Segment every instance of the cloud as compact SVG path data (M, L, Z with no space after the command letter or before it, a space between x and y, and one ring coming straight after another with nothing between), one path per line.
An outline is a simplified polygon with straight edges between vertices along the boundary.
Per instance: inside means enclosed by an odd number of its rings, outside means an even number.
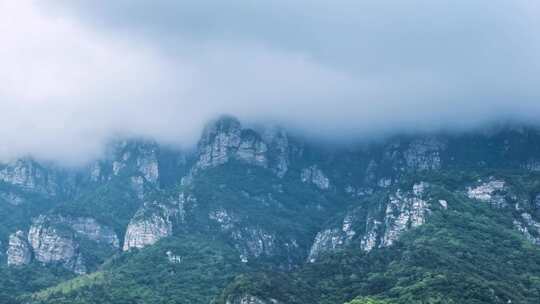
M224 113L235 115L245 121L278 123L313 137L328 139L355 139L402 132L467 129L502 120L535 123L540 114L540 87L537 83L540 72L540 5L527 0L453 1L362 1L340 0L331 3L321 0L275 1L142 1L41 1L0 1L0 112L4 114L0 137L0 160L28 155L69 164L79 164L99 156L106 142L116 137L141 136L154 138L161 142L182 146L193 145L206 121Z

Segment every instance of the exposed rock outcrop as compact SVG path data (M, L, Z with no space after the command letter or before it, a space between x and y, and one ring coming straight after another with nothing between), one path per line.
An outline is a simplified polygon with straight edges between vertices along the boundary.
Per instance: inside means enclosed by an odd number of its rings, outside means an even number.
M29 159L20 159L14 162L2 165L0 163L0 181L11 185L19 187L24 190L49 195L54 195L58 193L59 183L57 172L52 169L46 169L34 161Z
M415 140L411 142L403 154L407 168L420 171L429 170L437 170L441 168L441 154L447 145L445 143L433 137Z
M260 134L254 130L242 128L240 122L234 118L228 117L223 117L206 127L200 140L198 146L197 159L189 174L183 180L183 184L189 184L195 174L205 169L216 167L233 160L260 167L271 169L278 177L282 177L287 173L290 164L289 153L290 144L286 133L282 130L278 128L270 128L264 131Z
M266 153L268 149L267 145L255 131L249 130L243 130L239 121L233 118L223 118L208 126L204 132L199 144L198 160L194 168L198 170L219 166L233 159L239 160L254 165L265 167L269 164Z
M268 144L269 150L269 167L272 168L278 177L283 178L288 171L290 164L289 152L290 146L289 139L286 132L282 129L274 127L266 130L263 134L264 141Z
M247 227L242 229L237 229L231 232L231 236L234 241L235 247L240 253L240 258L242 262L248 262L250 258L269 257L273 256L276 252L278 247L276 237L275 235L261 229Z
M43 215L35 220L30 228L28 235L28 240L33 250L34 258L41 263L50 264L59 264L72 271L78 274L84 274L87 270L74 235L73 231L56 225Z
M369 251L377 247L383 247L390 246L398 239L401 234L409 229L421 226L426 220L430 212L428 200L426 197L426 189L430 186L426 183L422 182L414 185L412 189L407 191L400 189L389 195L386 201L369 212L366 217L362 216L362 207L348 212L343 219L340 227L327 228L316 235L307 260L314 263L320 255L329 252L342 249L357 239L360 243L361 250ZM379 210L380 209L384 210L381 217Z
M515 219L513 223L515 228L523 234L527 240L536 245L540 246L540 223L534 220L530 213L522 213L520 219Z
M399 189L393 194L390 197L386 209L385 217L384 221L385 231L380 244L381 247L392 245L393 242L398 239L401 233L405 231L409 228L415 228L425 223L429 210L429 206L427 201L422 198L428 185L422 182L414 185L412 192L404 192Z
M182 257L173 253L173 252L169 250L169 251L166 252L167 259L170 263L174 264L178 264L182 262Z
M179 222L180 223L184 225L187 219L186 217L189 211L196 207L197 207L197 198L192 194L183 191L179 193L177 202L172 201L173 204L177 205L177 207L175 207L177 214L177 218Z
M315 238L314 242L309 252L308 261L315 262L316 260L321 254L339 249L349 245L353 238L356 234L352 227L355 217L351 214L347 214L343 220L341 227L337 228L332 228L324 230L318 233Z
M383 227L384 222L377 219L368 217L366 224L366 231L360 242L360 248L364 251L368 252L377 247L379 241L379 236L384 226Z
M173 231L173 224L178 215L178 207L174 205L166 204L154 201L145 203L144 206L139 209L131 220L127 228L124 241L123 250L126 251L132 248L142 248L155 243L161 239L171 235Z
M26 234L22 231L18 231L9 236L9 246L7 252L7 262L8 266L18 266L25 265L30 263L32 258L32 250L28 242Z
M8 265L21 265L30 263L32 259L44 264L58 264L78 274L82 274L87 272L87 265L85 265L84 253L80 247L80 241L84 239L95 242L112 249L116 249L120 246L118 238L112 229L106 226L99 224L94 218L80 217L67 217L59 215L42 215L33 220L27 238L25 232L19 231L11 235L9 247L7 252L8 258Z
M419 138L408 140L402 138L398 138L388 143L383 150L382 159L382 163L384 166L392 169L393 173L398 175L404 172L434 170L439 170L442 166L442 155L445 150L447 145L445 141L435 137L419 137Z
M505 193L507 189L505 181L492 178L490 180L482 182L475 186L467 188L467 196L472 199L491 204L497 207L506 207L507 205Z
M158 183L159 177L158 149L156 144L151 144L153 145L148 144L138 149L138 154L136 158L136 167L138 171L144 178L148 182L155 185Z
M290 266L292 260L298 259L294 255L297 255L299 246L295 239L284 237L279 237L275 232L251 225L246 223L243 218L239 217L234 213L223 208L218 208L210 212L208 216L211 221L218 225L218 229L231 241L233 245L240 254L240 260L245 263L253 259L264 258L268 258L280 254L288 258L283 265Z
M120 176L126 174L132 177L139 177L143 182L154 186L158 185L160 175L159 170L159 147L155 142L139 141L122 141L115 144L113 150L108 157L108 159L95 162L88 169L89 178L93 182L105 182L111 179L115 176Z
M352 198L362 197L373 194L374 190L372 188L366 187L358 187L358 188L351 185L347 185L344 189L345 193L349 194Z
M92 241L103 244L108 245L115 248L119 248L120 243L118 237L112 228L98 223L95 219L86 217L79 217L73 218L63 217L59 217L58 223L62 223L72 228L74 232Z
M301 181L305 183L310 183L314 185L318 188L322 190L326 190L330 188L330 181L328 177L323 173L321 169L319 169L317 165L313 165L309 167L302 170L301 175Z
M222 208L219 209L215 210L214 210L209 213L209 219L216 222L220 225L220 229L223 231L227 231L233 228L235 223L238 221L235 217L235 216L231 214L226 210Z
M244 295L237 296L233 296L228 299L227 298L226 304L280 304L282 303L275 299L263 299L256 296L251 295L247 294L242 294Z
M321 254L325 253L330 252L343 247L345 239L341 231L337 227L332 229L327 229L318 233L315 238L314 242L311 248L309 253L308 260L313 263Z

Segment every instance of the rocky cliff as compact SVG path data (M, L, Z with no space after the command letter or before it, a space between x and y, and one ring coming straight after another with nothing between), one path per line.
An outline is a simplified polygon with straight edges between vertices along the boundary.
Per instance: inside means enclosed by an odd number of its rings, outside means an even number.
M56 215L42 215L33 220L27 234L22 231L18 231L10 236L9 247L7 251L7 255L8 265L23 265L28 264L33 260L45 264L55 264L60 265L78 274L83 274L87 272L87 266L84 258L86 254L85 249L80 246L85 240L97 243L112 249L119 247L119 241L117 236L111 228L100 224L94 218L73 218Z
M79 250L79 247L72 231L62 229L65 227L56 226L54 221L52 222L47 218L43 216L34 221L28 233L28 239L33 251L35 260L45 264L59 264L72 271L79 274L83 274L87 271L84 264L84 260Z
M145 203L137 212L130 222L126 230L123 248L124 252L133 248L142 248L155 243L161 239L171 235L173 231L173 223L175 223L179 216L180 210L178 204L181 202L175 201L171 203L160 203L156 201Z
M282 303L278 301L277 300L273 299L264 300L258 297L251 295L247 294L239 296L233 297L232 297L226 301L226 304L278 304Z
M260 133L252 129L244 128L237 119L230 117L224 117L207 126L198 144L197 159L189 175L185 177L184 183L188 183L194 175L202 170L222 165L232 160L272 170L277 176L282 177L287 173L289 164L289 140L287 135L282 129L276 128L268 128Z
M344 248L356 240L360 243L360 248L365 251L369 251L377 247L383 247L390 246L405 231L422 225L426 220L430 212L429 198L426 193L427 183L421 182L413 185L411 189L398 189L383 198L381 204L375 204L368 210L363 206L350 210L339 222L340 226L327 228L317 234L315 238L308 257L309 262L315 262L319 255Z
M69 182L67 176L63 179L61 170L53 167L47 167L36 162L30 159L21 159L19 160L5 164L0 164L0 182L2 182L13 186L25 191L29 191L47 195L58 195L61 189L60 182ZM18 203L18 198L4 194L7 199L15 203ZM63 190L69 189L68 184L65 184Z
M32 249L28 242L26 234L22 231L18 231L9 236L9 246L7 252L7 262L8 266L17 266L26 265L30 263L32 258Z
M113 145L107 157L91 165L83 175L98 189L109 186L116 181L128 186L137 199L138 210L129 219L125 232L122 249L143 248L171 235L178 229L184 231L212 231L213 225L238 250L241 261L286 255L289 264L306 254L308 260L315 261L319 255L358 243L362 250L369 251L375 248L389 246L405 231L420 226L428 219L432 208L448 208L447 200L430 198L426 192L430 185L420 181L409 187L400 186L400 180L407 176L468 166L472 163L480 169L495 163L494 159L476 159L475 154L465 159L465 154L456 149L456 143L470 140L465 137L439 136L396 137L385 142L329 154L290 138L284 130L277 128L248 129L233 117L224 117L208 125L201 137L196 151L190 156L181 151L169 158L182 160L180 167L167 169L183 172L182 184L191 190L166 195L177 196L176 200L160 197L162 175L172 174L162 172L165 163L170 164L158 144L150 141L121 141ZM319 227L318 231L289 231L286 237L279 232L284 228L271 225L252 224L257 217L244 215L240 206L224 206L219 195L196 204L195 194L201 186L193 183L196 177L229 163L256 167L282 180L288 175L305 185L319 191L314 202L303 202L313 216L327 216L326 220L338 217L327 227ZM71 265L78 258L76 236L117 248L121 245L111 228L102 226L90 217L76 217L69 220L58 217L56 221L68 227L71 234L64 235L35 223L29 229L32 246L36 260L48 261L59 260ZM0 181L26 190L53 195L59 192L60 183L66 175L30 160L21 160L1 167ZM516 210L520 210L515 198L503 180L489 179L468 184L462 190L468 198L503 208L514 206ZM270 212L291 212L301 217L302 211L282 203L283 199L288 200L283 189L284 183L276 181L266 192L253 195L240 189L238 199L251 202ZM513 156L513 146L495 134L478 136L465 150L485 149L485 142L492 142L495 151L523 163L521 167L526 169L536 159L533 152L526 156ZM533 243L538 242L537 213L540 208L526 208L513 217L515 228ZM21 205L27 199L15 191L0 192L0 198L13 206ZM330 200L337 200L350 210L339 216L332 211L341 208ZM376 196L380 197L378 202L358 207L353 205ZM20 244L13 246L12 252L23 250ZM519 130L529 137L535 132ZM231 181L216 186L226 188ZM350 166L342 167L343 160L349 162ZM58 258L48 252L59 251ZM310 243L300 241L311 238ZM177 175L177 185L182 175ZM157 195L158 199L149 198Z
M194 236L211 239L232 250L235 266L288 272L307 267L309 272L327 262L324 257L353 252L368 256L402 246L415 231L434 229L432 223L453 215L475 211L482 214L481 220L496 218L497 229L507 230L526 244L540 245L540 190L537 167L540 162L540 132L533 130L505 131L481 134L398 136L379 142L329 148L292 136L278 128L247 128L234 118L226 117L207 126L195 151L172 151L149 140L117 141L103 158L84 168L71 171L25 159L0 166L0 213L13 215L0 222L0 242L3 264L18 269L25 269L26 265L60 266L76 274L92 272L106 261L156 252L170 274L197 263L186 257L186 251L164 245L172 238ZM248 292L228 298L229 303L280 303Z

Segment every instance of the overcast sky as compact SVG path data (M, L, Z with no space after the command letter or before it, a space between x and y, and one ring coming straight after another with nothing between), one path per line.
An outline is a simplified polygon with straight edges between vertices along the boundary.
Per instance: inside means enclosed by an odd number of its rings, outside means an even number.
M189 1L106 0L0 0L0 112L2 116L0 160L29 155L42 159L78 164L99 156L106 141L119 136L141 136L154 138L161 142L187 147L196 141L205 122L221 114L232 114L247 122L273 122L313 137L327 139L348 137L353 140L400 132L464 130L499 121L540 122L540 2L533 0L362 0L270 0Z

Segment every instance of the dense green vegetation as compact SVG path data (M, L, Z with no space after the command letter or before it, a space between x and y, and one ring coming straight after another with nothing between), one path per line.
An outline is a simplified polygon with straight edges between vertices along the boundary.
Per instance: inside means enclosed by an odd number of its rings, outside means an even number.
M75 275L62 268L58 267L44 267L36 264L25 267L16 267L10 268L4 267L0 267L0 303L18 303L16 299L19 295L36 292L55 285L74 277Z
M398 243L389 248L377 249L367 254L354 247L332 254L313 264L307 264L293 274L271 273L262 273L239 277L225 290L224 294L253 294L265 298L274 298L285 303L319 303L323 304L342 303L360 296L376 296L378 300L367 298L353 302L366 303L387 300L391 303L509 303L537 303L540 299L540 248L525 241L521 235L512 228L509 212L472 201L457 192L450 191L443 187L434 187L433 196L443 195L450 199L448 210L438 210L432 214L428 223L403 235ZM523 190L538 191L538 179L504 175ZM448 183L449 187L457 180L476 178L470 174L453 173L446 176L423 176L433 181Z
M13 193L22 198L25 201L19 205L15 205L5 202L0 196L0 244L6 244L8 235L17 229L29 226L31 221L32 217L39 215L40 213L47 212L51 207L55 206L58 202L48 199L44 196L36 193L27 193L10 185L0 182L0 193ZM0 254L0 261L3 262L4 255Z
M60 213L67 216L80 217L91 217L108 226L112 227L120 237L123 237L127 224L140 205L140 203L127 180L122 178L114 179L109 183L98 187L91 186L82 193L78 195L76 199L63 202L49 212L54 213Z
M190 230L205 229L208 225L208 213L212 210L221 209L234 210L234 217L238 220L241 227L263 227L271 231L275 231L278 237L288 238L293 237L306 252L312 244L312 236L316 234L321 225L332 215L352 201L340 193L322 193L296 179L288 177L280 179L266 170L255 167L248 167L247 173L245 165L230 163L216 169L210 169L195 180L196 187L193 191L198 200L198 210L196 210L196 216L187 226ZM269 262L278 264L286 261L286 257L274 256ZM301 262L306 257L302 254L296 257L295 263ZM215 229L216 233L221 234L219 227L209 227Z
M39 303L72 303L76 304L100 303L209 303L234 276L244 270L233 250L219 241L207 239L203 236L169 238L143 250L126 253L111 260L98 272L77 278L23 298L24 302ZM179 258L178 262L171 262L168 258L167 252Z
M399 186L404 187L418 180L429 181L433 186L430 194L435 200L443 197L448 200L449 209L435 208L426 224L405 234L392 247L376 249L368 253L362 252L356 243L347 249L329 254L314 263L306 263L291 272L269 267L267 263L240 264L237 251L217 233L211 238L206 235L191 235L194 227L176 232L178 236L166 239L153 246L113 256L94 273L69 280L73 275L59 269L41 267L37 265L19 268L0 268L3 274L0 278L2 303L15 303L16 298L25 303L206 303L224 303L233 295L248 294L289 304L345 304L468 303L537 303L540 298L540 249L526 241L512 226L512 209L500 209L470 200L460 191L462 185L495 174L489 170L485 172L449 171L438 174L418 174L408 177L403 177ZM248 219L242 225L264 224L281 229L283 234L291 233L298 226L315 230L317 215L303 220L301 199L292 193L311 198L314 205L324 205L340 200L339 194L320 195L303 185L290 183L297 191L289 191L287 186L275 192L271 176L263 177L268 183L258 183L264 173L255 169L248 174L235 173L233 165L225 170L210 170L204 179L198 180L198 200L204 217L213 205L224 206L244 205L238 214ZM498 170L497 175L509 182L511 191L524 200L540 190L540 179L534 174ZM282 203L286 202L287 208L253 203L253 198L271 192ZM181 258L180 264L168 260L167 253ZM381 198L375 195L372 200L365 200L363 204L374 204ZM231 183L223 172L228 172L237 182ZM202 218L193 225L203 225Z
M19 188L0 183L0 192L14 192L27 201L19 206L0 201L0 244L4 252L0 253L0 303L16 304L179 303L202 303L223 304L247 295L278 304L469 304L540 304L540 247L533 245L515 227L514 220L521 219L524 212L540 220L540 206L532 202L540 192L540 174L522 168L532 153L539 152L540 143L536 137L529 143L509 140L510 148L493 149L504 144L511 134L486 140L474 137L448 138L448 149L440 156L449 166L439 170L407 171L386 157L381 147L338 152L303 147L303 156L293 155L288 174L281 178L267 168L250 165L234 160L194 175L191 184L179 184L179 178L187 174L189 166L184 162L176 172L178 159L171 151L164 154L162 188L149 186L142 200L133 189L131 168L103 183L89 182L79 187L79 192L67 199L23 191ZM180 196L197 198L182 205L183 218L174 218L173 235L141 250L134 249L127 252L77 237L77 246L83 252L89 275L76 276L58 265L43 266L34 260L29 266L5 267L7 236L19 229L27 231L33 217L42 214L72 217L92 217L99 223L112 227L121 241L131 219L144 202L157 202L178 207ZM360 237L367 231L366 218L375 214L385 214L387 198L400 190L409 191L420 182L428 182L429 216L423 225L405 232L392 246L365 252L360 248ZM344 247L317 258L312 264L306 258L317 233L327 228L343 229L345 214L354 214L358 219L351 224L357 236ZM467 188L490 179L504 180L506 187L498 193L505 197L506 207L501 207L467 198ZM324 190L300 179L301 170L315 163L331 179L331 187ZM241 263L241 252L247 244L260 250L259 255ZM262 232L277 247L269 255L264 250ZM393 153L403 153L407 146L403 144L391 147ZM370 174L366 174L373 158L380 166ZM348 185L365 190L362 194L347 192ZM221 221L210 218L216 211L227 215ZM378 185L379 180L386 177L394 179L390 185ZM155 210L148 206L140 217L152 216ZM531 229L530 233L534 238L539 234ZM439 199L448 203L444 208ZM534 147L524 150L531 142Z

